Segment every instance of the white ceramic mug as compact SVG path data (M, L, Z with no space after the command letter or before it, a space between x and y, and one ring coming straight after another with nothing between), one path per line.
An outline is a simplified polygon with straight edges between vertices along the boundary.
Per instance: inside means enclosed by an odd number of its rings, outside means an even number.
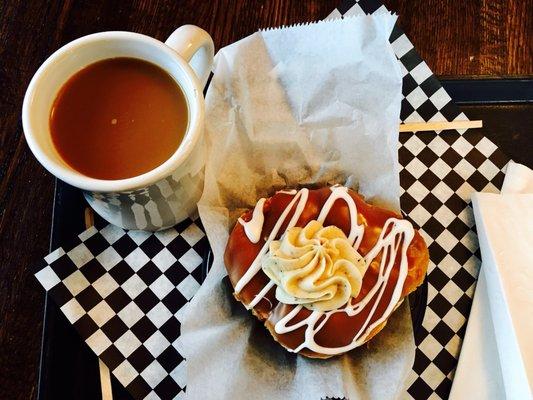
M197 26L187 25L175 30L165 43L141 34L129 32L105 32L89 35L73 41L58 50L45 61L31 80L24 99L22 115L23 128L28 145L41 164L56 177L82 190L90 206L107 221L126 229L159 230L175 225L194 213L203 188L203 168L205 160L203 140L204 120L204 100L202 91L207 81L213 63L214 45L209 34ZM83 68L97 61L115 57L129 57L141 59L159 66L171 75L180 86L188 103L189 123L184 139L174 154L160 166L139 176L118 180L101 180L88 177L74 170L62 160L52 142L49 125L50 110L60 88L70 77Z

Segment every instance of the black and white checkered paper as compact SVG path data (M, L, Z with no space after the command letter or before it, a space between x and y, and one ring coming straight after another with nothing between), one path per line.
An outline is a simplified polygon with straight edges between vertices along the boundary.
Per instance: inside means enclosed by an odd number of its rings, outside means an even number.
M47 256L36 274L37 278L89 346L136 399L181 398L185 387L185 362L180 351L180 315L202 282L209 246L199 219L189 219L166 231L155 233L125 231L112 225L91 228L79 235L76 243L57 250ZM415 329L416 355L405 398L426 399L448 398L480 263L478 244L469 197L475 191L497 191L503 180L503 171L508 160L492 142L477 132L446 131L441 133L427 132L400 135L399 151L402 209L405 215L419 227L429 247L431 261L428 271L428 301L421 327ZM389 39L403 70L403 96L401 119L405 122L455 120L468 119L457 108L403 32L397 26ZM330 17L375 12L385 7L376 0L345 1Z
M154 233L135 231L126 231L110 224L100 229L92 227L79 235L75 243L64 249L60 248L48 255L36 277L88 345L102 360L122 385L137 399L164 399L181 398L185 384L185 362L180 353L180 318L185 306L199 288L205 274L204 257L210 249L200 221L189 219L166 231Z

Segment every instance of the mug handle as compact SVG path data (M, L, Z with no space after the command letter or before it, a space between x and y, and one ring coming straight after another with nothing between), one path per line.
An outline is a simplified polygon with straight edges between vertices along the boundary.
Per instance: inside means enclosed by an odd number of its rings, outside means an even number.
M206 31L194 25L183 25L175 30L164 43L175 51L188 62L196 74L200 83L202 90L206 84L213 65L214 49L214 44L212 39Z

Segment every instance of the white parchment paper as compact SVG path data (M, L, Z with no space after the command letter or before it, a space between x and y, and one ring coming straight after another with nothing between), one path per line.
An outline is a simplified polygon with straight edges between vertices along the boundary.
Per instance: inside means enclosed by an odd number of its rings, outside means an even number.
M205 187L199 206L200 215L213 251L214 260L210 273L182 317L182 334L178 349L187 357L187 397L191 399L319 399L326 396L347 397L351 399L393 399L403 390L405 377L412 366L415 350L408 307L404 304L390 319L387 327L368 344L343 356L327 360L311 360L290 353L274 342L264 327L232 297L223 262L223 254L230 230L243 211L254 206L259 198L272 195L276 189L312 184L344 183L358 189L371 202L399 211L399 184L397 151L401 88L400 68L388 41L396 17L386 13L375 16L364 16L260 32L220 50L215 59L214 75L206 97L207 162Z

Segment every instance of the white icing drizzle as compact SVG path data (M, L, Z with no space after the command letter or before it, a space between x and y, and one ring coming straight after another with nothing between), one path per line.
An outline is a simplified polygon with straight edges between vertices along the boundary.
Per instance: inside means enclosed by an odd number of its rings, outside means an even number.
M241 218L238 219L238 221L243 227L246 235L250 241L255 244L259 242L264 222L264 217L263 208L266 198L261 198L257 203L254 209L252 214L252 218L246 222Z
M357 210L355 202L348 193L348 188L339 186L334 186L330 188L332 192L325 203L317 219L319 222L323 224L333 205L337 199L341 199L345 200L349 208L351 225L351 230L347 238L356 250L359 246L364 234L364 226L357 223Z
M256 306L260 301L268 292L275 284L275 282L271 280L255 297L245 308L250 309Z
M268 251L270 242L274 240L293 206L298 201L295 211L292 218L287 225L287 229L294 226L302 213L307 202L309 190L304 188L297 193L283 212L273 228L263 247L246 272L240 279L235 286L235 293L238 294L244 287L257 273L261 268L261 257Z
M344 308L325 312L317 311L312 311L308 317L297 323L290 325L295 316L302 310L303 306L298 305L285 316L277 322L274 328L277 334L289 333L305 326L305 338L303 343L293 350L288 351L297 352L305 348L320 354L333 355L343 353L363 344L368 334L376 327L385 321L394 310L400 300L404 282L408 272L407 249L414 236L414 229L408 221L390 217L386 222L375 245L364 258L368 267L377 256L382 252L378 277L377 281L364 298L354 304L349 301ZM319 345L315 340L315 334L322 329L333 313L344 312L349 316L354 316L361 312L370 301L375 298L374 303L365 321L350 343L342 347L330 348ZM270 242L276 238L287 216L297 201L295 212L285 229L293 227L297 222L306 205L309 192L306 188L294 193L293 198L281 215L259 253L252 263L250 267L237 283L234 292L239 293L261 269L261 259L268 250ZM323 223L336 200L343 199L348 205L351 222L350 232L348 238L355 248L359 247L364 234L364 226L357 223L357 207L347 188L340 186L330 187L331 193L320 212L317 220ZM394 288L390 301L381 317L370 323L382 298L396 259L400 248L400 263L398 279ZM255 297L246 308L254 308L273 286L274 282L270 281Z
M287 190L280 190L275 193L278 193L294 195L298 192L296 189L291 189Z

